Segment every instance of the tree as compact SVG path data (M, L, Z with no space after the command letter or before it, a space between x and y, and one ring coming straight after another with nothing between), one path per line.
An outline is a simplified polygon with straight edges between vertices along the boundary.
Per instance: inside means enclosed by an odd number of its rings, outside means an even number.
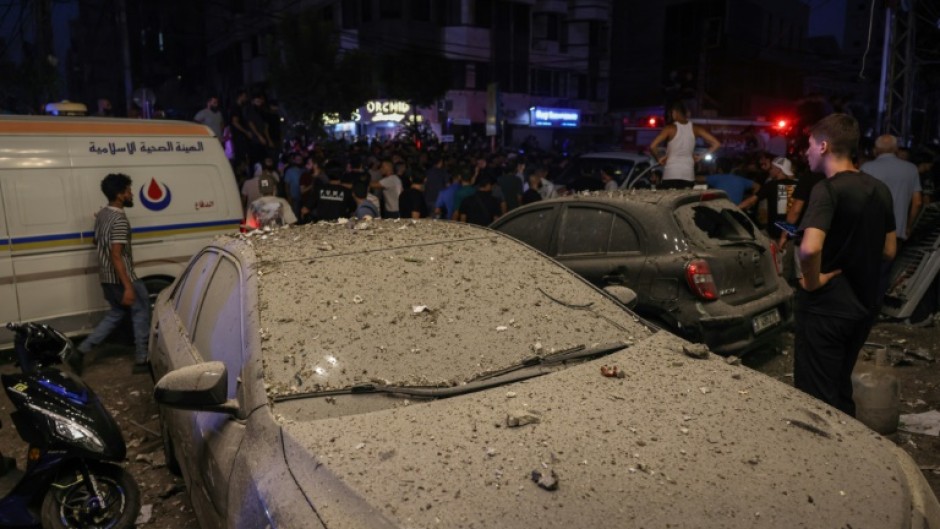
M278 98L288 115L307 122L312 128L319 129L323 115L327 113L346 115L369 99L372 64L368 56L356 50L340 50L338 32L333 25L320 19L318 10L309 10L286 19L280 24L277 38L270 41L268 58L270 79Z

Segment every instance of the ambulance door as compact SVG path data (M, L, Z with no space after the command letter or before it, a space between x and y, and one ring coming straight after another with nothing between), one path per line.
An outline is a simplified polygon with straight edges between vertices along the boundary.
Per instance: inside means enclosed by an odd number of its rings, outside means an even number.
M89 329L94 319L89 313L103 304L100 289L92 294L87 285L90 277L97 276L93 247L89 244L94 218L79 219L74 201L75 191L70 168L44 167L28 167L24 164L17 168L1 171L2 193L7 226L12 245L12 263L16 279L15 288L21 320L47 322L63 332L73 333Z

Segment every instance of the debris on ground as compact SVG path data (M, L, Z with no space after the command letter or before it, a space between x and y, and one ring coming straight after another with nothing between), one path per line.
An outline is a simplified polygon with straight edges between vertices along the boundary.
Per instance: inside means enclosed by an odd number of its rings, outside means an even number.
M507 426L512 427L517 427L539 423L541 419L540 413L532 410L513 410L507 415L506 422Z
M710 352L707 346L703 344L688 344L682 346L682 352L687 356L694 358L700 359L704 359L708 358Z
M600 369L602 376L610 378L625 378L625 372L621 370L616 366L611 366L603 365Z
M544 472L537 470L533 470L531 474L531 480L544 490L553 491L557 490L559 485L558 477L555 471L551 469L549 469Z
M728 356L725 360L726 364L734 366L738 366L741 365L741 361L740 357L736 356Z
M935 436L940 436L940 411L936 410L931 410L926 412L915 414L906 414L900 416L899 430L910 433L921 434Z
M148 523L151 521L153 512L153 504L147 504L145 505L141 505L139 513L137 518L134 525L143 525Z

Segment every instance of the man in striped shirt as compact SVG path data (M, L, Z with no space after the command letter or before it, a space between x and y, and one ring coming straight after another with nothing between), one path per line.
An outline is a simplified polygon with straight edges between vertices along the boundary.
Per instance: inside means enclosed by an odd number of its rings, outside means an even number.
M84 355L105 340L112 331L117 327L128 312L131 316L135 341L135 353L133 370L135 374L148 372L147 353L150 318L149 297L145 285L135 274L131 246L131 228L123 208L134 206L132 181L126 174L107 174L101 183L101 189L110 203L98 212L95 223L95 237L99 267L99 278L105 298L110 306L110 310L92 332L78 347L80 354L72 357L69 362L73 370L80 373Z

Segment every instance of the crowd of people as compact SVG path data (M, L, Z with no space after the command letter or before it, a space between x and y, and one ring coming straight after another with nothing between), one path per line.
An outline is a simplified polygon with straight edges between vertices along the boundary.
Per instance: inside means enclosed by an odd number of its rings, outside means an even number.
M237 171L248 227L264 226L277 216L272 213L275 204L280 204L286 214L282 223L304 223L336 220L340 218L433 218L454 220L487 226L507 212L521 205L556 196L557 188L552 181L567 161L553 154L525 155L515 152L490 153L483 149L457 151L443 146L428 150L417 150L411 142L394 140L380 143L325 141L307 148L296 142L278 157L266 154L252 166L250 175Z

